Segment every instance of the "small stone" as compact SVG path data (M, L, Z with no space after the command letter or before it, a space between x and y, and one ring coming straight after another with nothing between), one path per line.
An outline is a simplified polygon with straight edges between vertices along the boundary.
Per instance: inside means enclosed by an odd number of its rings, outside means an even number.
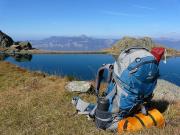
M89 91L90 90L92 86L90 82L84 81L74 81L67 83L67 85L65 87L65 89L71 92L80 92L84 93Z

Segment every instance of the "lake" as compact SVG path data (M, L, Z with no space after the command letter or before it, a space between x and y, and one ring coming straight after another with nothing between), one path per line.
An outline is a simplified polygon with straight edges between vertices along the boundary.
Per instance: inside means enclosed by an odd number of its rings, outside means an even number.
M82 80L94 80L98 69L102 64L107 63L112 63L116 60L115 59L112 55L104 54L35 54L31 55L21 56L7 57L3 58L7 61L17 65L23 68L28 69L34 71L39 71L51 74L63 76L74 76L79 79ZM172 57L167 59L167 65L162 62L160 64L160 78L171 82L179 86L180 86L180 57Z

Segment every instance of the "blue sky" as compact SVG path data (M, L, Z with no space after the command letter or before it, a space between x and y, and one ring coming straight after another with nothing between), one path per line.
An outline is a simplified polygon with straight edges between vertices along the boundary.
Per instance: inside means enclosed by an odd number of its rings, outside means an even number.
M126 35L135 36L147 36L158 37L162 36L175 37L180 37L180 0L0 0L0 29L5 32L11 35L16 39L33 39L46 37L54 35L76 36L78 35L85 34L89 36L108 37L121 37Z

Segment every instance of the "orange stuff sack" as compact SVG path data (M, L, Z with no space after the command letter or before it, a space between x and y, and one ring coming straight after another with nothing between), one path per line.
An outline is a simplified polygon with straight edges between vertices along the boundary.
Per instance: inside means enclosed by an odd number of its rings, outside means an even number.
M141 113L136 114L132 117L128 117L119 121L118 126L118 132L121 133L125 131L134 131L141 130L143 128L151 128L152 126L159 127L164 127L165 123L164 117L163 116L157 109L153 109L153 110L148 111L148 115L145 115Z

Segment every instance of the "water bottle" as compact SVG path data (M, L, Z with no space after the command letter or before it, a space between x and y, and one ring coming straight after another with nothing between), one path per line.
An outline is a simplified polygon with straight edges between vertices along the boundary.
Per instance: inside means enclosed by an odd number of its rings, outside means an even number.
M95 123L97 128L100 128L105 130L105 129L109 127L112 121L112 115L109 111L108 113L109 107L109 100L104 98L105 97L101 97L99 98L98 99L98 103L97 108L95 112Z

